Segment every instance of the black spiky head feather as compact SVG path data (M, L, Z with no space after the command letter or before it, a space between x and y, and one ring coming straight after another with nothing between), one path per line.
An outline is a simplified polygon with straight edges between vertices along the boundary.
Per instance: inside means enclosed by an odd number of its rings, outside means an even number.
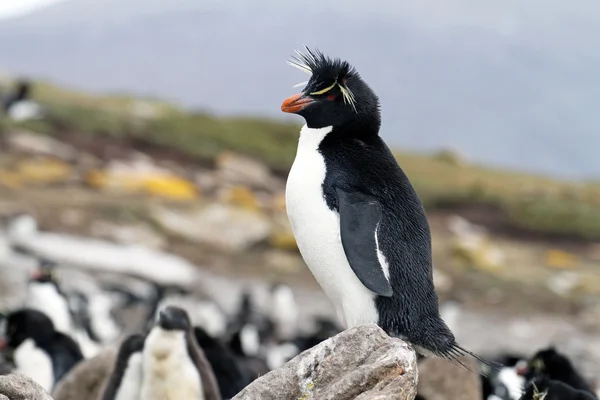
M303 52L299 51L289 60L288 64L310 75L309 80L293 87L304 86L302 93L296 96L303 105L302 109L298 107L286 108L282 105L282 111L295 113L304 117L309 127L314 128L329 126L339 126L355 121L370 123L378 131L380 122L379 99L372 90L363 80L354 67L347 61L327 56L317 49L310 49L306 46Z

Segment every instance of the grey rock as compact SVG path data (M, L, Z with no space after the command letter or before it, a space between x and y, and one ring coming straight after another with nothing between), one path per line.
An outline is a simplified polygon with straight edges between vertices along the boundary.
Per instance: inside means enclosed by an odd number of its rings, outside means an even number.
M418 375L415 352L410 345L401 340L389 337L377 325L369 324L349 329L300 354L283 366L259 378L233 398L233 400L351 400L412 400L416 394Z
M213 203L194 210L179 210L156 206L152 212L152 217L165 229L189 240L205 244L224 251L236 252L245 250L257 243L267 239L271 230L270 223L268 217L258 212L254 212L221 203Z
M8 136L8 144L12 149L23 153L45 155L55 156L65 160L72 160L76 157L77 153L74 147L50 137L26 131L21 131L15 132Z
M419 372L418 393L428 400L482 400L482 395L481 382L479 376L476 372L470 372L478 370L477 362L471 357L466 356L458 359L472 371L469 371L456 364L440 358L434 357L424 359L418 366Z
M15 373L13 374L0 376L0 394L11 400L53 400L51 396L37 383L30 378L20 373Z

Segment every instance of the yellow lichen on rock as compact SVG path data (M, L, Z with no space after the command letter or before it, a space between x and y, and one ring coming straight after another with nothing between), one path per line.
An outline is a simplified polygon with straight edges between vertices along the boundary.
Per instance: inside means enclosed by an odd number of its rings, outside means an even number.
M132 193L142 193L165 198L177 200L191 200L199 197L199 190L192 182L176 176L162 173L155 174L117 173L111 173L110 171L94 170L88 173L85 177L85 182L92 187L103 190Z
M113 174L109 172L101 170L94 170L85 175L85 182L92 187L99 189L111 191L136 192L142 191L147 178L133 175L121 174Z
M555 249L546 251L546 265L550 267L557 268L564 268L568 269L576 267L578 260L577 256L571 253L561 250Z
M152 177L147 179L144 185L145 190L148 194L176 200L192 200L198 197L198 190L194 184L181 178L173 176L158 176L156 177Z
M481 238L478 240L466 240L462 238L455 239L452 244L452 253L454 260L467 265L473 268L493 272L497 271L503 266L504 260L504 255L502 251L494 246L490 241L485 238Z
M237 185L226 189L223 195L223 200L231 204L239 206L244 209L252 211L256 211L260 209L260 205L258 199L255 195L253 191L247 187L241 185Z
M0 186L6 187L12 189L21 187L23 182L19 175L14 172L10 171L0 171Z
M281 231L281 230L273 233L269 238L269 244L274 247L279 249L286 250L294 251L298 249L296 239L291 231Z
M50 184L64 182L68 180L72 175L73 169L71 165L58 159L46 158L40 159L25 159L20 161L15 165L13 177L25 184Z

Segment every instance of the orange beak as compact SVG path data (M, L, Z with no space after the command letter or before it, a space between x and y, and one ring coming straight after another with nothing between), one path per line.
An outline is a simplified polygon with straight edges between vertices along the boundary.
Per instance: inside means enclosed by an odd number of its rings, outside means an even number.
M42 275L42 271L40 269L36 269L32 274L32 279L39 279Z
M310 104L314 102L310 97L305 97L300 93L289 97L285 99L281 106L281 111L288 113L296 113L304 109Z

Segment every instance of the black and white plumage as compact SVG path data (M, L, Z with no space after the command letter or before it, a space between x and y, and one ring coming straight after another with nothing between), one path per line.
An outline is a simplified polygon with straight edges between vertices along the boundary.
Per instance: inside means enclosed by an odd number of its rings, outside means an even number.
M537 377L526 384L524 395L518 400L596 400L596 397L584 390L580 390L562 382L550 379L546 377Z
M534 354L528 362L527 367L523 370L522 374L527 381L531 381L537 378L543 377L566 384L575 389L587 392L595 398L597 397L590 385L582 375L577 370L566 356L557 351L557 349L551 346L540 350Z
M462 348L440 316L437 295L433 284L430 230L423 206L408 178L379 134L381 120L379 99L348 62L327 57L320 52L307 49L304 53L298 52L290 64L311 75L302 92L286 99L281 106L282 111L301 115L307 123L301 129L297 153L286 184L286 208L293 232L304 260L333 304L338 315L346 328L368 323L378 323L388 334L408 340L421 353L454 360L464 354L475 355Z
M14 121L23 121L31 119L38 119L43 117L43 111L39 104L29 99L31 95L31 83L25 80L23 80L18 82L13 92L5 96L2 100L2 107L4 112Z
M157 321L146 337L143 353L143 376L141 390L141 398L148 400L182 399L220 400L221 396L217 382L211 367L198 345L193 333L189 317L184 309L173 306L167 306L159 311Z
M224 399L232 398L257 377L247 366L238 359L235 354L220 341L216 338L212 337L206 330L197 325L194 329L194 335L200 347L203 351L214 372L216 378L218 382L220 391Z
M31 309L22 309L10 313L6 318L6 339L4 351L9 353L18 371L32 378L42 385L48 391L73 367L84 358L78 344L69 336L55 330L53 323L44 313Z

